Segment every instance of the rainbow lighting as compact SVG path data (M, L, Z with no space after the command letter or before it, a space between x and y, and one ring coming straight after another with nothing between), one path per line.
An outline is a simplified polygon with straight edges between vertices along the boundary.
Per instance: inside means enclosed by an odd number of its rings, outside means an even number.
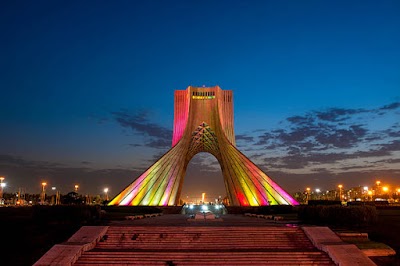
M236 148L234 131L233 106L233 93L229 90L223 90L218 87L194 87L190 86L185 90L175 90L174 128L173 129L172 148L112 200L108 205L138 205L159 206L178 205L187 166L192 157L200 152L207 152L212 154L220 163L230 205L243 206L284 205L299 205L296 201L249 159Z

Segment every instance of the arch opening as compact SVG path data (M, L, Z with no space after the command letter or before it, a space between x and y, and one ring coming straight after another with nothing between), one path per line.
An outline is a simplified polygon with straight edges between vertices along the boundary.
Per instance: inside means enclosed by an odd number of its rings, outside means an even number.
M205 198L204 202L211 202L215 203L215 200L221 200L225 198L227 194L222 173L221 166L215 156L208 152L199 152L192 157L187 166L186 173L183 178L182 191L180 197L180 203L190 203L199 204L202 199L202 193L205 193Z

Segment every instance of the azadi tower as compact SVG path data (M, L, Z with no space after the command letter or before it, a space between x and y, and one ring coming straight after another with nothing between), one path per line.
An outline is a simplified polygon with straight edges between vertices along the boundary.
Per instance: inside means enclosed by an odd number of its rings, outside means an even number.
M173 129L172 148L113 199L108 205L141 205L160 206L177 205L180 197L187 165L194 155L200 152L208 152L215 156L221 167L227 194L231 205L241 206L284 205L297 205L298 203L249 159L236 148L234 130L233 107L233 93L229 90L223 90L218 87L194 87L190 86L185 90L175 90L174 128Z

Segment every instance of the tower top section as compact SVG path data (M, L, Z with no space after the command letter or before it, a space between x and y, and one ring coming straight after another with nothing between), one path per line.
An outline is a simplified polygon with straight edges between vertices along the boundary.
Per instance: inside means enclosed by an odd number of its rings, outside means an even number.
M176 145L187 130L191 135L201 123L206 123L214 130L221 130L230 143L235 144L235 140L233 126L233 92L230 90L222 90L219 86L207 87L198 87L190 86L185 90L175 90L175 97L174 128L173 134L172 146Z

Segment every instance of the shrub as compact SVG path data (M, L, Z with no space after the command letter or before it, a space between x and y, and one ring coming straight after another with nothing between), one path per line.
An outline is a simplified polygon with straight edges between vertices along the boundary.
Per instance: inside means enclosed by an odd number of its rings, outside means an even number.
M298 217L305 222L313 224L345 225L348 226L365 226L374 224L377 220L377 212L375 207L371 206L352 206L348 207L342 206L334 206L303 206L299 207L298 212Z
M33 206L33 213L32 217L34 222L44 225L49 224L75 224L80 225L89 224L93 224L99 221L100 217L100 206L76 205L67 205L69 206L61 205L56 206Z

